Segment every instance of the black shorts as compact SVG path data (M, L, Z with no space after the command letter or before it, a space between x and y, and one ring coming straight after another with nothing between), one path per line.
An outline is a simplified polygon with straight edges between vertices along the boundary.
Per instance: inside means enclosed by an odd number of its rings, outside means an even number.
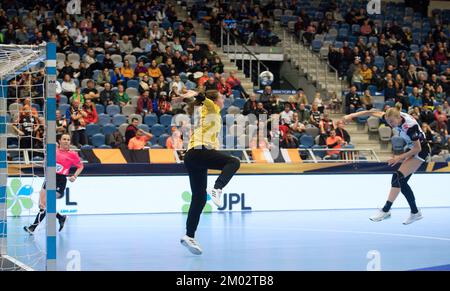
M57 199L62 198L64 197L67 181L67 177L64 175L60 174L56 174L56 185ZM42 188L45 189L46 189L46 183L45 181Z
M429 157L431 152L431 148L428 142L426 141L425 141L421 143L421 151L413 157L423 162L426 162Z

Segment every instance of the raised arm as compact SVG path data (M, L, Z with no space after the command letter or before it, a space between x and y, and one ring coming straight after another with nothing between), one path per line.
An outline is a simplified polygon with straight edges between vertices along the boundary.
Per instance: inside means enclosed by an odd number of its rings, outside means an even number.
M361 111L346 115L343 118L345 122L351 121L355 118L367 116L371 116L375 117L382 118L384 114L384 112L373 110L363 110L365 111Z

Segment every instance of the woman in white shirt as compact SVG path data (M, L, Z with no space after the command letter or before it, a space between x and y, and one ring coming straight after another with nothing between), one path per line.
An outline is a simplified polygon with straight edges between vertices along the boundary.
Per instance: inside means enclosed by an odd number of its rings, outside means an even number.
M160 30L159 29L157 25L155 25L152 27L152 31L150 31L150 38L152 41L156 41L157 42L161 39L162 35Z
M62 93L67 96L71 97L76 90L76 86L77 87L75 83L70 76L71 75L66 74L64 77L64 80L61 85Z
M76 40L81 34L81 32L79 28L78 29L78 24L75 20L73 23L73 25L69 30L69 36L74 40Z

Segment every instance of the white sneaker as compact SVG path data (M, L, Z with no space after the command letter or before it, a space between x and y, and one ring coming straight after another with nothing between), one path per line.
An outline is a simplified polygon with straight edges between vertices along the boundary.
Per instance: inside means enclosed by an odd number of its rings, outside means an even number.
M421 211L418 211L420 212L413 214L414 213L410 213L410 216L402 223L405 225L411 224L412 223L423 218L422 213L421 215Z
M378 222L387 219L391 217L391 211L385 212L381 209L379 209L377 213L369 218L371 220L375 222Z
M217 205L220 209L223 205L221 197L222 195L222 190L220 189L212 189L209 194L210 194L211 198L215 205Z
M180 239L180 243L184 246L192 253L196 255L200 255L202 254L202 250L200 246L196 240L186 235L185 235Z

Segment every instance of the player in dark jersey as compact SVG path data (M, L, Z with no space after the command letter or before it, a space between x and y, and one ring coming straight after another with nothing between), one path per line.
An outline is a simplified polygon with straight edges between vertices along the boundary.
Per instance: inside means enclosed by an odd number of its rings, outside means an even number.
M389 166L394 166L400 163L400 167L393 175L391 183L392 187L387 200L385 206L373 216L369 218L373 221L381 221L391 216L390 209L393 203L401 191L407 200L411 210L410 216L402 223L406 225L423 218L421 212L416 206L414 193L408 183L411 177L427 159L431 151L425 135L419 125L413 117L405 113L401 113L397 108L389 108L386 112L374 111L362 111L344 116L344 121L349 121L355 118L365 116L372 116L381 118L385 123L399 132L399 136L405 140L408 150L401 155L395 156L388 161Z
M67 180L67 176L69 175L70 169L73 166L77 167L76 173L68 178L70 182L75 182L75 181L84 168L82 163L77 153L70 150L71 140L70 135L66 133L62 135L59 141L59 146L56 151L56 196L58 199L64 196ZM36 217L35 221L29 226L24 226L24 230L30 234L32 234L45 217L46 213L46 183L45 181L40 192L39 212ZM60 226L58 231L61 231L66 221L67 217L58 213L56 215Z

